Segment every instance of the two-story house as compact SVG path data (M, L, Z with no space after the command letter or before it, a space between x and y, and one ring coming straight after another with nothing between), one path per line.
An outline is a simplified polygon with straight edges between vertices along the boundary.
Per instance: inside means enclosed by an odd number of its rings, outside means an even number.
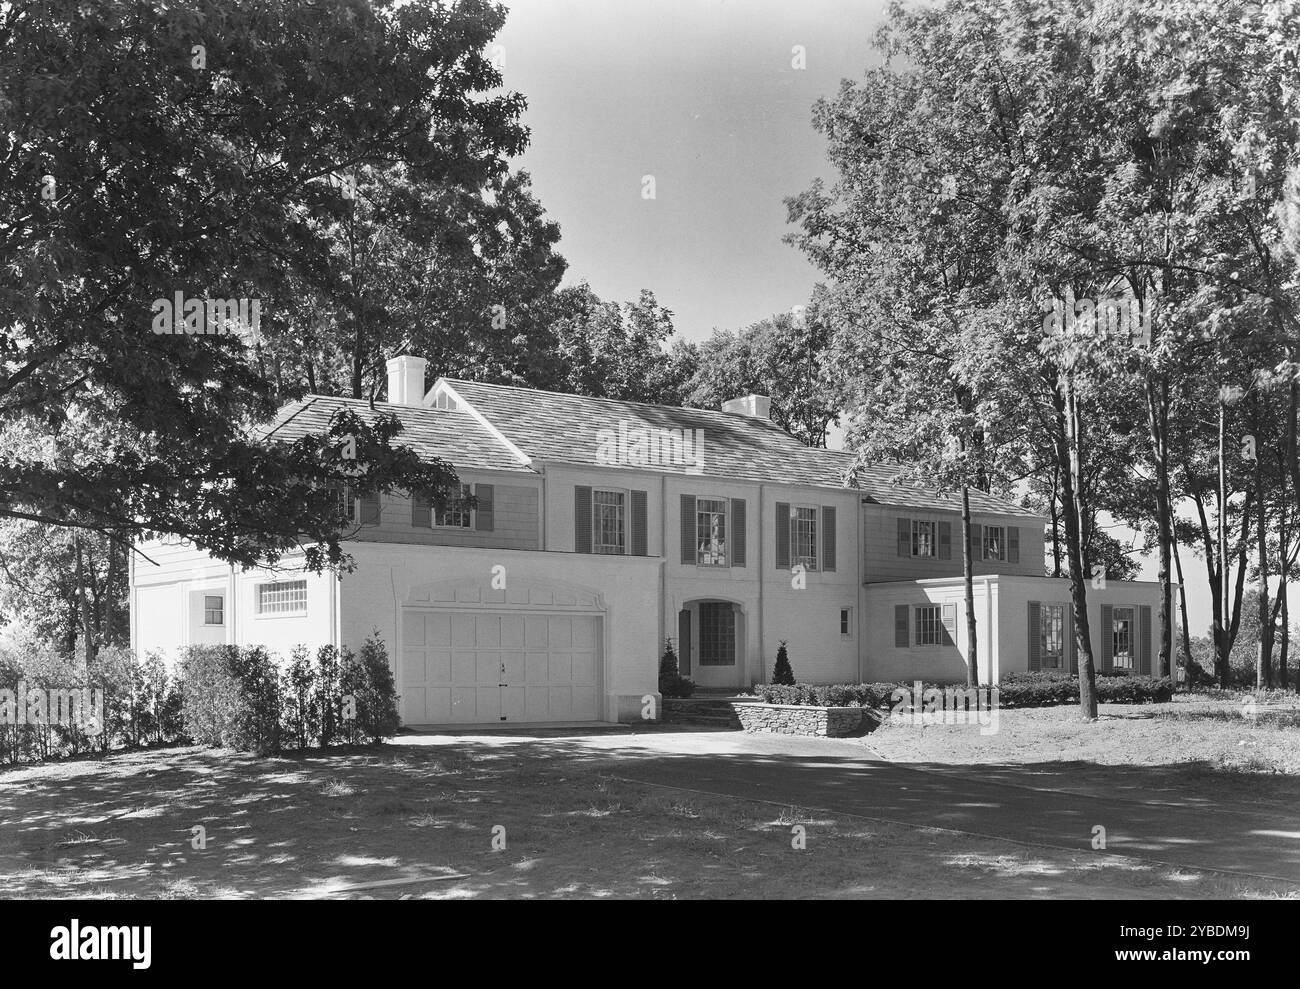
M240 572L184 545L152 544L131 571L132 644L139 652L202 643L264 644L286 656L295 644L358 646L375 629L388 644L407 725L641 720L648 696L657 699L657 664L666 640L674 642L683 673L705 687L742 688L767 679L782 640L801 682L966 681L967 648L959 498L896 482L888 469L853 470L850 454L805 447L770 421L767 398L748 395L715 412L591 398L441 378L426 390L424 360L402 356L389 362L388 403L405 427L397 441L453 464L478 507L441 511L397 492L354 503L353 571L339 577L286 570ZM1044 519L1002 500L972 492L975 607L981 680L994 680L1011 671L1075 666L1068 582L1044 576ZM1113 582L1089 592L1090 622L1101 667L1149 671L1155 646L1156 584ZM282 409L267 432L270 442L322 431L341 406L369 416L368 402L311 395Z

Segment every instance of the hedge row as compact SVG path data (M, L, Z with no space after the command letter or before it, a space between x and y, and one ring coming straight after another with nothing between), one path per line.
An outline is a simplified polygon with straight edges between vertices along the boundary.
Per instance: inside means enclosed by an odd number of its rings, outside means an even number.
M768 684L755 686L752 692L766 703L776 704L827 707L862 707L877 708L887 703L888 695L895 685L865 684L847 684L821 685L797 683L793 685ZM880 687L886 688L882 694Z
M800 684L789 686L770 684L754 686L753 695L766 703L830 707L835 706L890 707L893 691L902 689L911 694L915 689L915 682L822 685ZM1046 673L1009 674L998 686L998 704L1004 708L1049 706L1079 702L1079 686L1077 677ZM1169 701L1174 693L1171 679L1126 675L1096 677L1097 696L1100 703L1156 703ZM966 689L962 685L923 683L921 689Z
M299 645L283 667L264 647L194 646L184 649L174 676L156 653L139 660L129 649L105 646L88 666L37 642L0 652L0 686L18 697L24 684L28 692L91 689L103 702L102 730L84 722L60 724L53 712L40 724L27 709L0 712L0 763L36 762L109 750L179 742L228 747L262 754L318 746L378 742L395 734L400 724L395 687L384 643L375 635L364 644L359 655L327 645L313 653ZM87 697L84 709L87 716L94 710Z
M1000 706L1008 708L1019 707L1036 707L1078 703L1080 696L1078 677L1056 673L1009 673L998 686ZM1170 678L1121 674L1095 676L1097 702L1130 704L1169 702L1173 695L1173 684Z
M183 717L186 731L195 743L267 754L292 749L378 742L395 735L400 724L396 693L385 645L376 634L364 643L359 655L323 645L313 656L303 645L294 649L288 665L281 669L270 652L261 647L212 646L190 647L182 653Z
M27 642L0 654L0 688L13 692L16 706L0 715L0 763L36 762L126 747L137 747L174 741L181 737L181 687L155 653L140 659L123 647L101 647L94 661L86 665L42 643ZM28 692L92 689L102 698L102 725L94 726L84 723L57 724L57 712L49 712L47 723L36 723L34 710L17 710L17 699L24 684ZM83 714L88 718L93 711L90 697L83 697Z

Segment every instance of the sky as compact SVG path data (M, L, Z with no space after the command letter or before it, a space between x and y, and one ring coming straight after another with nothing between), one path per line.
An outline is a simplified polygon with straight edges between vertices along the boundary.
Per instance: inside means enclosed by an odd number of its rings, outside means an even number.
M859 78L876 55L870 43L886 5L877 0L506 0L510 18L499 36L505 84L528 98L524 121L532 130L532 146L516 163L531 173L538 198L562 228L561 252L570 263L569 284L586 279L601 298L632 301L646 287L673 313L677 334L698 342L717 328L738 328L807 301L818 274L797 249L781 242L788 229L784 198L805 190L816 176L829 174L823 138L812 129L811 107L820 96L834 96L843 77ZM791 68L796 45L804 47L806 69ZM642 198L643 176L653 176L655 199Z
M823 138L812 127L812 106L819 97L833 97L844 78L857 80L880 59L871 42L888 5L880 0L504 0L510 13L495 50L507 88L525 95L532 145L514 164L531 173L535 193L562 231L560 250L570 264L565 283L588 282L599 297L627 302L649 288L673 314L677 334L699 342L715 328L738 328L806 301L819 275L797 249L781 241L791 229L783 200L808 188L816 176L831 179ZM1210 595L1202 561L1183 549L1191 631L1199 636L1210 624ZM1140 579L1155 580L1156 562L1146 558ZM643 198L644 177L654 176L654 199ZM804 69L793 68L797 46L802 47ZM1133 533L1116 527L1111 534L1128 542Z

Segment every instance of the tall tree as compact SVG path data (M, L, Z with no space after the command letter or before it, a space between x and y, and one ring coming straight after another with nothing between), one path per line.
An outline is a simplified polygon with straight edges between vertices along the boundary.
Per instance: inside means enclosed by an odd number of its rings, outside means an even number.
M296 0L271 5L202 0L184 6L49 0L0 6L0 425L24 435L34 453L0 465L0 515L133 538L158 531L182 536L222 558L250 564L302 549L310 566L341 562L341 517L328 485L342 478L339 450L351 435L366 470L352 479L361 492L393 486L438 492L453 479L445 464L425 464L393 443L397 420L340 420L328 434L291 444L262 443L254 425L273 414L279 387L252 334L197 333L227 328L203 300L240 298L260 303L260 333L270 343L299 333L294 299L328 267L333 242L324 228L351 215L350 174L402 165L415 183L473 187L506 172L505 158L523 150L522 97L506 91L484 50L505 18L503 8L480 0L438 4L351 0L325 5ZM108 423L98 448L74 443L80 422ZM166 306L179 296L187 322L170 334ZM62 444L78 452L61 459L40 452Z

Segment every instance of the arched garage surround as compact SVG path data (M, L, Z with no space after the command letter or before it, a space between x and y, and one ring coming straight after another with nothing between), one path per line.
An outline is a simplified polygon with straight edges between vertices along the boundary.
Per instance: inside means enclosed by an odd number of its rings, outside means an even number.
M401 605L399 683L403 721L409 725L507 724L512 723L601 721L606 687L608 609L600 591L557 580L513 577L504 589L491 588L491 580L454 578L412 585Z

